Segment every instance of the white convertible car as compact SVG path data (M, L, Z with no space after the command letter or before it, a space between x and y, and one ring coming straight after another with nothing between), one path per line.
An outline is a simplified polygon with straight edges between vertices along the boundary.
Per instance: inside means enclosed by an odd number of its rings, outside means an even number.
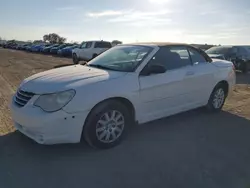
M211 111L220 111L225 100L232 90L235 84L235 72L233 64L228 61L217 59L212 59L202 51L186 44L164 43L150 43L148 44L138 44L120 45L110 49L84 65L79 64L47 71L36 74L24 80L13 97L11 110L15 126L19 131L41 144L76 143L83 138L92 146L99 148L109 148L118 144L131 126L136 122L143 123L199 107L205 106Z

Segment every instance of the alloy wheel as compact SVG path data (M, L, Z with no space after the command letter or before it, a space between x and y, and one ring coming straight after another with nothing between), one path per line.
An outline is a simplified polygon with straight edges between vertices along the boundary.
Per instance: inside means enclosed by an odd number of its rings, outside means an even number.
M223 105L225 98L225 93L223 89L224 88L219 88L219 89L215 91L213 101L212 103L215 109L217 109L221 108L222 104Z
M118 139L121 135L124 129L125 121L125 119L122 113L116 110L112 110L108 112L105 112L97 122L96 127L96 135L98 140L104 143L111 143Z

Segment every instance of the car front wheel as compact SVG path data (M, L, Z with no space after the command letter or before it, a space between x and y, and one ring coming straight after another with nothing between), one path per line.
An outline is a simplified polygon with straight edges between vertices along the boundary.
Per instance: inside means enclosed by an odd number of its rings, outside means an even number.
M227 95L225 87L223 84L220 84L216 86L213 91L208 102L207 107L210 111L214 112L219 111L221 110L223 106Z
M119 144L126 133L131 119L130 113L129 113L127 108L123 104L118 101L107 101L100 104L93 109L86 121L83 132L84 138L90 146L92 146L96 148L105 149L113 147Z

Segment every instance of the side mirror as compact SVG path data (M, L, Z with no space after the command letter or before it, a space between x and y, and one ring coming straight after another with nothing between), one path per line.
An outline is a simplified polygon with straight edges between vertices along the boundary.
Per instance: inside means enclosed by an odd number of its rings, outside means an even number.
M141 75L147 76L153 74L158 74L165 73L166 71L165 67L161 65L152 65L148 67L144 70L143 71Z

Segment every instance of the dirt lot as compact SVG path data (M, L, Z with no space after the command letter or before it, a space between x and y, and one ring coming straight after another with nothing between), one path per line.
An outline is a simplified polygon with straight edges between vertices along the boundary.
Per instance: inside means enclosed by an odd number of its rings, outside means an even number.
M96 151L83 144L52 146L42 146L35 143L14 130L11 119L8 106L11 96L24 78L38 72L53 68L55 66L72 63L70 59L34 54L19 51L0 49L0 168L0 188L57 187L136 187L204 187L246 188L250 186L250 87L250 75L237 74L237 87L232 98L227 101L223 112L216 114L208 114L200 109L184 113L140 126L135 127L129 137L118 147L105 151Z
M10 50L2 49L0 48L0 95L0 136L8 133L14 130L12 124L8 107L9 101L10 103L11 96L16 90L19 85L23 79L29 76L39 72L47 70L59 65L69 64L72 63L71 59L52 57L54 56L48 56L37 54L26 53L21 51Z

